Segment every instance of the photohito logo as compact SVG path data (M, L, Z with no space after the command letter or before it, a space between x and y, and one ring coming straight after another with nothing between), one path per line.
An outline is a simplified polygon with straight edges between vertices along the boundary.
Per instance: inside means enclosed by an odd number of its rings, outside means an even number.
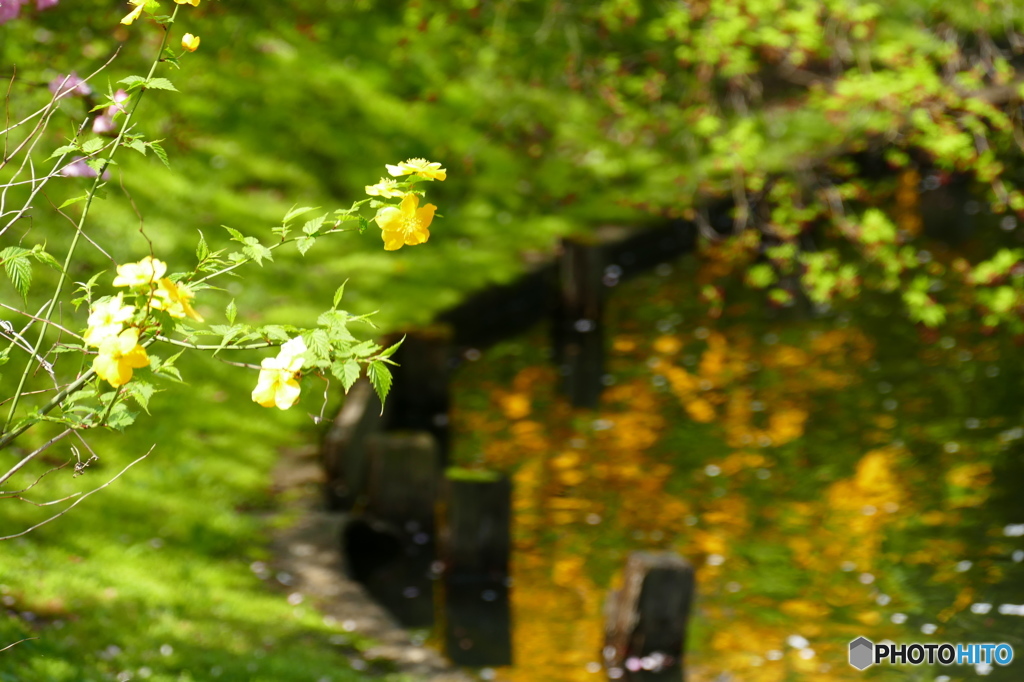
M872 665L885 663L919 665L924 663L945 665L998 665L1005 666L1012 662L1014 655L1012 646L1005 643L972 643L968 644L928 643L895 644L891 643L874 643L863 637L859 637L849 643L849 664L859 670L863 670Z

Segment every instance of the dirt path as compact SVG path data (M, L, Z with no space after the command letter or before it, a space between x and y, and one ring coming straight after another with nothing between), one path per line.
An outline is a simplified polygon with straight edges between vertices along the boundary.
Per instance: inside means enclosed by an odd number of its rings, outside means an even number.
M471 682L477 678L453 667L435 650L416 644L407 631L397 625L388 614L369 597L360 585L346 578L343 572L339 537L346 515L323 511L321 495L323 472L317 458L317 448L285 451L274 473L274 491L286 513L299 515L297 522L274 532L272 547L274 570L290 576L288 589L299 593L327 617L333 618L347 630L376 640L379 644L364 653L365 661L382 663L416 679L433 682Z

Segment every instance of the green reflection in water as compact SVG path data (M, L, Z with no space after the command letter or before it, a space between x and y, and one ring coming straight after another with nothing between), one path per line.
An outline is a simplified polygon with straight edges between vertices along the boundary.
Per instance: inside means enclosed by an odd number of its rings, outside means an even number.
M499 680L603 680L598 667L604 598L629 552L642 549L675 550L697 565L699 597L688 647L690 682L894 679L973 679L985 671L967 667L878 667L859 673L847 664L847 643L858 636L900 642L1010 642L1018 652L1017 662L988 672L988 680L1020 680L1024 669L1024 619L1009 608L1024 602L1024 525L1024 371L1021 350L1007 339L980 336L967 329L927 338L880 299L864 299L856 316L751 321L759 303L739 304L719 320L708 319L697 300L694 268L687 265L617 287L609 305L609 384L599 410L572 410L556 393L558 375L545 358L545 332L494 348L460 370L455 383L455 459L461 466L508 470L515 478L513 619L516 666L500 671Z

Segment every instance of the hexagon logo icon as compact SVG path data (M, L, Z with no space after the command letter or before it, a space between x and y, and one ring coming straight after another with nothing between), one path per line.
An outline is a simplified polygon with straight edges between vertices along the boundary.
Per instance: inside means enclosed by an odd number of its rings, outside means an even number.
M859 637L849 643L849 664L859 670L863 670L873 664L873 650L874 646L872 642L863 637Z

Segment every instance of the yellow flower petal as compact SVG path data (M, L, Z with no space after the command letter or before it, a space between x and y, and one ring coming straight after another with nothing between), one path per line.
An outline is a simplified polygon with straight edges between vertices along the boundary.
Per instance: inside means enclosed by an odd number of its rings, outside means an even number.
M135 8L127 15L122 19L120 23L126 25L131 25L141 14L144 8L146 0L129 0L129 4L135 5Z
M443 181L446 179L446 169L441 168L441 164L437 162L430 162L421 158L413 158L395 165L386 165L386 168L392 176L400 176L414 174L422 178Z
M382 237L385 243L385 250L396 250L405 245L417 245L426 242L429 238L429 226L432 221L436 206L429 204L418 208L419 198L416 194L407 194L403 199L399 207L384 207L379 210L375 219L382 231Z
M99 353L93 363L93 368L99 377L109 383L116 388L130 381L133 375L133 369L148 366L149 359L144 348L138 344L138 329L131 328L123 331L119 335L106 337L99 346Z
M190 33L185 33L182 38L181 43L182 48L190 52L194 52L199 48L201 38Z
M162 278L166 272L167 267L165 263L146 255L141 261L117 266L118 275L113 282L113 286L126 286L131 287L148 285Z
M174 1L178 4L188 4L193 6L197 6L200 4L200 0L176 0Z

